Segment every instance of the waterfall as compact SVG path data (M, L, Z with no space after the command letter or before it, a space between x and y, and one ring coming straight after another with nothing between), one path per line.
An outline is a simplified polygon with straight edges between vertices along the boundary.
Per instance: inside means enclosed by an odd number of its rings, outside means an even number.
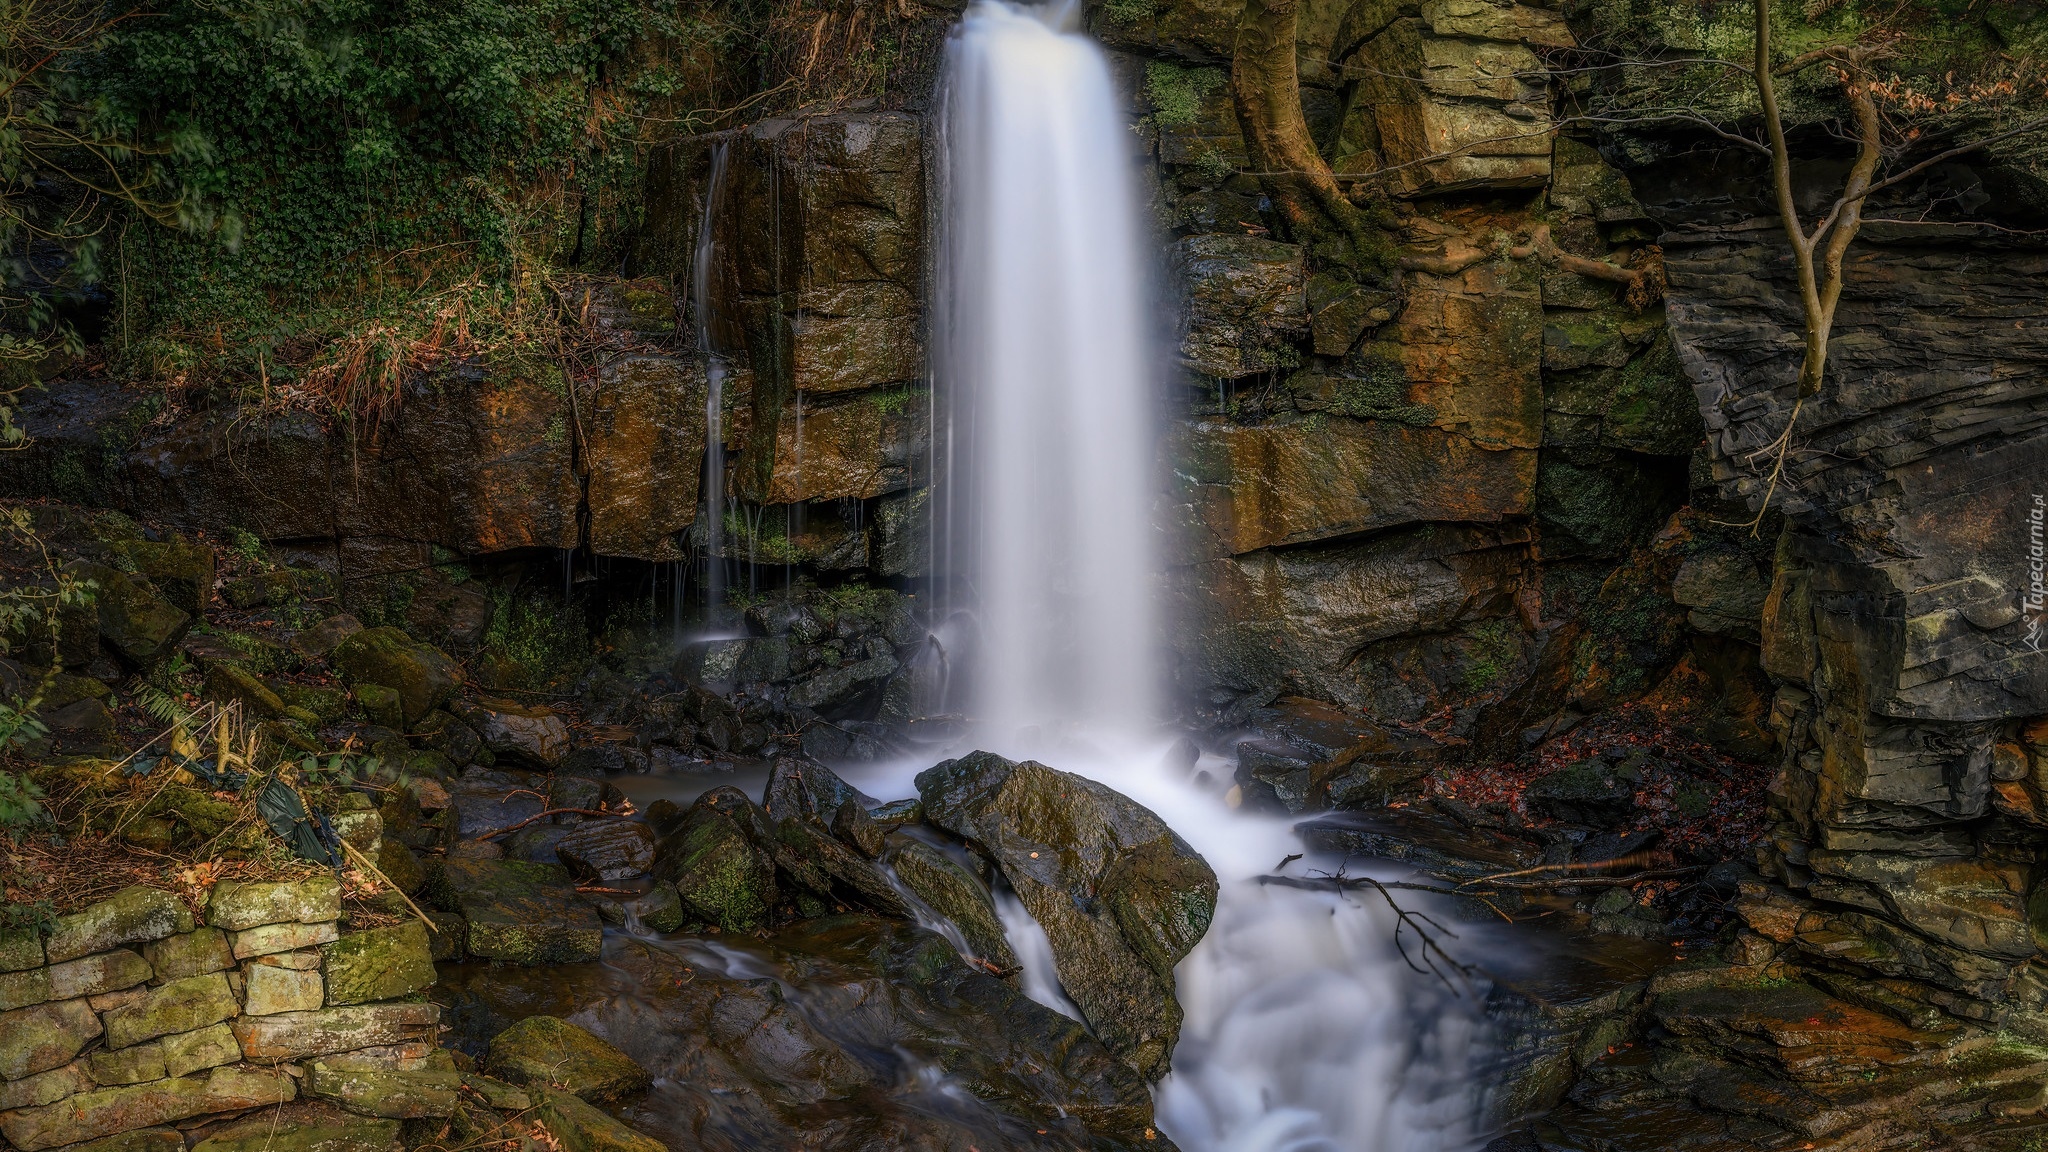
M1073 7L1038 11L982 0L969 8L950 46L942 121L942 225L937 324L942 428L936 563L979 625L967 708L993 735L1062 724L1093 730L1123 730L1152 719L1150 492L1155 438L1148 413L1155 359L1145 334L1143 264L1130 130L1116 103L1106 59L1092 42L1065 29Z
M1408 1152L1474 1147L1479 1127L1475 999L1407 971L1387 912L1346 895L1261 885L1256 877L1303 850L1287 821L1232 811L1218 787L1198 788L1184 770L1166 766L1154 709L1154 654L1160 647L1152 593L1156 432L1149 414L1159 354L1147 338L1145 233L1133 179L1135 141L1100 48L1071 28L1072 3L1039 9L975 0L950 43L941 117L933 532L939 642L968 650L966 711L980 721L974 743L1010 755L1034 755L1101 780L1153 809L1210 861L1222 884L1212 929L1175 972L1186 1023L1156 1101L1159 1126L1190 1152ZM1000 904L1033 998L1070 1014L1043 931L1013 899ZM1207 776L1229 782L1232 766L1212 755ZM1298 867L1339 868L1343 861L1310 858Z
M705 185L703 209L693 251L691 291L694 298L696 333L707 376L705 455L702 502L704 521L699 537L705 553L704 591L707 620L714 619L724 597L723 518L725 501L725 465L722 421L724 385L729 365L717 346L718 316L714 288L718 251L715 237L716 209L725 184L728 144L722 139L712 146L710 171Z

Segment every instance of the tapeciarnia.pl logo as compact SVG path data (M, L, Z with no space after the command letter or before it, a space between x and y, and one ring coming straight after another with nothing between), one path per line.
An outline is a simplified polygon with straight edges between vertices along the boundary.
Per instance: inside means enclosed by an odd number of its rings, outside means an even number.
M2029 535L2028 567L2029 577L2023 600L2024 610L2028 618L2026 640L2030 648L2037 653L2043 651L2044 607L2048 607L2048 538L2048 498L2035 492L2028 515Z

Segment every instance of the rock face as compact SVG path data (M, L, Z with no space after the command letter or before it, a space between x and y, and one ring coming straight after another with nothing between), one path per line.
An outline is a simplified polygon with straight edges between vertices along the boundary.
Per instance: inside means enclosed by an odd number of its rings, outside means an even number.
M979 752L920 773L917 783L928 821L963 838L994 861L1051 940L1061 983L1108 1048L1148 1078L1163 1075L1182 1018L1173 990L1173 966L1201 939L1213 915L1217 884L1207 864L1150 812L1100 784L1029 761L1020 763Z

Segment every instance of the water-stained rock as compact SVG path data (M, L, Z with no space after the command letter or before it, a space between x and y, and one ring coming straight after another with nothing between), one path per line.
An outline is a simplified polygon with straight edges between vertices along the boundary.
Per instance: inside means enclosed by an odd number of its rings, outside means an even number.
M1030 761L1017 763L983 751L930 768L917 778L928 821L964 838L995 861L1051 941L1061 982L1109 1049L1148 1077L1162 1075L1178 1031L1182 1013L1174 997L1172 968L1206 932L1214 911L1216 876L1195 852L1151 812L1104 785Z
M482 698L455 702L450 707L451 712L479 736L484 745L497 755L542 768L554 768L569 751L569 733L566 723L561 717L545 707L527 706L506 700Z
M894 837L883 859L903 885L934 912L958 928L974 955L1007 972L1017 967L1018 961L1010 946L993 899L984 884L973 873L939 849L907 836Z

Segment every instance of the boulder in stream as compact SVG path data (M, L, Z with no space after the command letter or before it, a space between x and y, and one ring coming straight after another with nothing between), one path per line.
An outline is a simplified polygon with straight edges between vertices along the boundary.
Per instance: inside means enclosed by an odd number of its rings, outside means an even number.
M1150 1079L1163 1075L1179 1029L1182 1013L1174 996L1173 967L1202 938L1213 916L1218 882L1206 862L1152 812L1102 784L1031 761L1014 762L988 752L976 752L920 773L917 781L928 822L964 838L996 862L1024 905L1048 933L1061 983L1107 1048Z
M675 830L663 839L655 851L654 871L658 879L672 884L690 915L732 932L752 931L766 924L776 903L775 863L762 846L770 836L758 808L736 788L726 786L707 791L688 810Z
M557 1017L542 1015L522 1019L490 1040L485 1070L494 1077L518 1085L562 1088L587 1101L613 1100L647 1088L652 1081L648 1072L619 1049L585 1029Z

